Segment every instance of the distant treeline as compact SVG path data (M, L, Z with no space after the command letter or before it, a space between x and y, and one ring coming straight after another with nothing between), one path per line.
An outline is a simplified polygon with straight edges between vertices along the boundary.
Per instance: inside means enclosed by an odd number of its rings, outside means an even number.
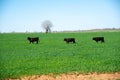
M57 31L51 31L51 33L64 32L96 32L99 31L97 32L102 31L106 31L110 32L113 31L111 32L116 31L120 31L120 28L104 28L102 29L96 29L84 30L69 30ZM30 32L29 31L23 32L17 32L14 31L10 32L0 32L1 33L45 33L43 32L39 31L41 32L36 31Z

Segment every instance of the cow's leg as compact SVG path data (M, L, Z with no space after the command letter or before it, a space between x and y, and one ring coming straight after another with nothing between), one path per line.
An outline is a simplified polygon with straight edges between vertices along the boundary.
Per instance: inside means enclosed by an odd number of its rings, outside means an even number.
M102 42L104 41L100 40L102 44Z
M74 39L73 43L76 43Z
M96 41L97 43L99 42L97 41Z
M104 40L101 40L101 43L104 43Z
M101 42L104 42L104 38L103 41Z
M38 41L35 42L38 44Z
M66 41L66 43L69 43L69 41Z

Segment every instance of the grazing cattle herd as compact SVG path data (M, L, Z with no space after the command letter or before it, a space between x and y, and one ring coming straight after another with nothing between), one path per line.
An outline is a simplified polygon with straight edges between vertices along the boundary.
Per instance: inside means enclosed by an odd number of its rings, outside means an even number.
M27 41L28 39L31 44L32 41L32 43L36 42L38 44L39 41L39 37L36 37L32 38L34 37L30 38L32 37L27 37ZM104 37L93 37L92 40L96 41L98 44L98 41L101 41L102 44L104 41ZM75 40L75 38L64 38L64 40L66 43L73 42L71 43L76 43Z

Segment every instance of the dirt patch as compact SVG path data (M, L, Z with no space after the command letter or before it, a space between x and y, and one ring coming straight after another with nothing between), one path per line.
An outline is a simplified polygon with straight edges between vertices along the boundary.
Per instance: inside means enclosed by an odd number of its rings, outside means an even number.
M90 74L92 73L88 74L82 74L73 73L69 74L63 74L57 75L53 74L45 75L36 75L24 77L22 77L18 79L5 79L8 80L120 80L120 73L108 73L100 74L94 73Z

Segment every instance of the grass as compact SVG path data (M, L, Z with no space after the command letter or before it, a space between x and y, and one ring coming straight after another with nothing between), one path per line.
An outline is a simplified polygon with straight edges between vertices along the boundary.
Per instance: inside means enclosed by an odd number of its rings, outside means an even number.
M120 32L80 32L78 33L52 33L48 34L40 33L6 33L0 34L0 79L5 78L14 78L27 75L33 75L46 74L53 73L58 74L62 73L77 72L81 73L96 72L100 73L109 72L120 72ZM27 36L33 37L37 36L41 39L39 44L30 44L27 40ZM66 37L75 37L77 42L76 44L70 43L71 44L66 44L62 39ZM105 38L105 43L97 43L91 39L95 36L104 36Z

